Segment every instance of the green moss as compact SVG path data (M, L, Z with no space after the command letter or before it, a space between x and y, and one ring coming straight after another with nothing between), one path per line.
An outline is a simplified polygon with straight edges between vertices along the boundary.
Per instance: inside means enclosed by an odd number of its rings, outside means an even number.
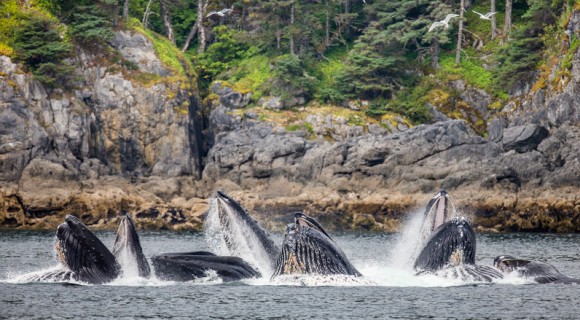
M348 118L348 124L354 126L365 126L366 124L366 123L363 119L363 118L358 115L354 114L351 114Z
M287 131L291 132L300 130L304 127L302 125L298 124L290 124L292 125L288 125L285 127L286 131Z
M572 66L572 61L574 57L574 55L578 50L580 46L580 39L574 34L572 38L572 43L571 41L570 47L568 51L562 60L561 67L561 68L566 70L570 70Z
M480 60L475 57L475 53L471 52L468 58L462 58L459 65L455 65L455 55L449 54L442 55L440 59L440 78L448 80L456 80L458 76L469 84L476 87L483 89L489 92L493 91L492 88L493 80L493 76L491 72L482 67Z
M152 42L156 52L163 65L170 70L176 75L181 75L185 76L187 71L193 70L191 63L168 39L160 35L149 29L145 29L139 20L131 18L129 22L130 28L143 34L149 38ZM187 66L188 70L185 70L183 63Z

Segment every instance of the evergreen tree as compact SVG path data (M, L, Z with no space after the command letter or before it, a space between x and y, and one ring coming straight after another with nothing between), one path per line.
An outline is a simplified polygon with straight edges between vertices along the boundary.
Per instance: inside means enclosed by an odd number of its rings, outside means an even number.
M528 81L536 70L536 66L541 59L543 51L545 47L541 37L547 26L556 24L557 14L565 3L557 1L552 3L541 0L527 0L530 6L526 12L522 17L522 24L518 29L513 31L513 40L509 42L507 46L500 49L496 54L496 58L499 63L499 67L496 71L499 79L497 83L499 88L510 88L517 80L522 81Z
M60 84L65 86L70 83L72 71L72 67L62 63L62 60L69 56L71 52L72 45L63 40L63 35L59 32L55 22L44 17L36 15L31 15L26 19L22 25L15 30L15 38L13 46L16 59L24 63L33 74L35 78L51 88Z

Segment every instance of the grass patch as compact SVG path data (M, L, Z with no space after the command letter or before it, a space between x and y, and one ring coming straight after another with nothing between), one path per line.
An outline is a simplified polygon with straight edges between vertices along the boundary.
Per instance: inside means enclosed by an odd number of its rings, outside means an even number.
M468 52L469 58L463 57L459 65L455 65L455 54L443 54L440 59L440 77L446 79L455 80L453 76L458 76L469 84L489 92L493 92L493 74L484 68L474 52Z
M267 56L258 54L244 59L239 62L239 64L230 71L223 75L223 84L231 86L235 90L242 93L252 92L252 100L255 101L259 100L264 94L264 90L269 79L272 77L270 69L270 60Z

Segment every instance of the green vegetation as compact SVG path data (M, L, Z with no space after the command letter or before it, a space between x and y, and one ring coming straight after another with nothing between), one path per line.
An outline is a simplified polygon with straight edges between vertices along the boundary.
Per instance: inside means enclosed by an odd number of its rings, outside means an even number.
M439 76L443 79L449 79L455 76L459 76L455 78L464 79L468 84L485 90L489 92L493 92L493 76L492 72L485 69L473 50L470 50L469 55L467 58L462 59L459 65L455 65L455 55L447 54L442 55L440 61L440 72Z
M14 44L13 46L16 60L22 62L35 76L40 81L50 87L55 87L60 84L65 86L69 86L72 79L71 75L73 68L61 62L69 56L72 48L71 44L62 39L55 21L38 15L31 15L24 20L16 29L14 34Z
M572 10L580 10L577 0L513 0L511 33L504 34L505 1L496 0L496 36L493 40L490 21L481 19L473 10L483 13L490 11L490 0L472 0L464 15L461 60L455 63L459 18L451 19L449 28L428 29L434 21L442 20L447 14L459 12L459 1L439 0L398 0L350 1L346 8L343 1L229 0L224 1L148 0L129 0L128 17L123 16L123 1L113 0L5 0L0 3L0 53L20 62L37 78L49 86L72 87L75 79L65 59L73 57L78 47L95 53L111 65L110 70L123 72L128 78L148 85L164 81L200 87L203 102L212 102L211 84L218 79L243 93L251 92L254 105L263 97L280 96L287 109L303 103L312 111L319 104L338 106L358 104L362 115L344 117L351 124L360 124L398 114L416 124L430 121L429 103L452 118L468 117L474 127L482 128L485 122L448 84L459 79L469 87L485 90L493 99L488 109L491 113L500 111L512 86L535 80L533 88L560 88L569 80L573 57L580 45L577 35L565 35ZM140 72L137 64L123 59L108 44L115 30L133 30L144 34L151 40L161 61L173 74L168 77ZM223 16L207 14L225 8L233 9ZM276 113L267 113L267 121L275 121ZM198 13L199 3L205 11Z
M163 65L177 75L185 75L186 73L183 63L187 63L188 69L194 70L191 64L177 48L166 38L156 33L149 29L144 28L139 20L135 19L131 19L129 24L132 29L146 35L152 42L156 52Z

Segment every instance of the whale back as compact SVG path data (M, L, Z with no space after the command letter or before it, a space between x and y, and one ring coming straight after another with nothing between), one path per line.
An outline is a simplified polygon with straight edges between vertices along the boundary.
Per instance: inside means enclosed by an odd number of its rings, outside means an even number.
M119 263L125 260L132 260L128 263L136 263L139 277L149 277L150 273L150 267L144 254L143 253L142 247L133 221L129 214L125 214L121 219L117 231L112 253Z
M455 265L455 266L467 264L474 265L476 248L475 232L465 218L456 218L444 223L435 229L431 234L422 250L414 263L414 268L419 271L437 271L449 265Z
M510 273L515 272L522 277L530 278L539 283L580 283L580 279L574 279L561 274L555 267L547 263L532 260L520 259L510 256L499 256L494 259L494 266L498 269L505 273Z
M158 278L169 281L189 281L208 276L208 272L213 271L224 281L232 281L249 278L255 278L260 277L260 273L253 268L246 262L238 257L226 256L217 256L213 253L200 251L201 252L166 253L151 257L155 273Z
M340 248L327 234L317 222L317 227L312 227L305 223L303 223L304 219L296 216L296 222L288 225L284 239L281 252L277 260L275 270L272 277L291 274L313 274L326 275L341 274L346 275L361 276L360 272L352 265L344 253Z
M68 214L63 223L57 227L57 251L62 263L72 271L74 275L71 277L75 280L89 283L98 284L109 282L117 278L120 272L120 268L118 263L113 255L99 239L77 218Z

